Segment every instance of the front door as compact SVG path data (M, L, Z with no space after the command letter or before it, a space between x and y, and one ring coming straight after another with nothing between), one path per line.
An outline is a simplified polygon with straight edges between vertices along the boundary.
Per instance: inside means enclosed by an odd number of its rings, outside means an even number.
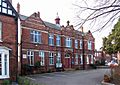
M65 68L71 68L71 61L70 54L67 53L65 56Z

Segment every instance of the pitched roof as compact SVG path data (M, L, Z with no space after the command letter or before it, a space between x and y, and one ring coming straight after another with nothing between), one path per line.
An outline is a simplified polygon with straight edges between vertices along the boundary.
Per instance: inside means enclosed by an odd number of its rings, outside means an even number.
M51 28L53 28L59 30L60 30L61 27L59 25L55 24L45 21L44 20L45 25Z
M47 21L43 21L46 26L54 29L60 30L61 27L59 25L48 22ZM28 17L29 16L21 15L22 14L19 15L21 20L26 20Z
M24 15L19 14L20 19L22 20L26 20L28 17Z

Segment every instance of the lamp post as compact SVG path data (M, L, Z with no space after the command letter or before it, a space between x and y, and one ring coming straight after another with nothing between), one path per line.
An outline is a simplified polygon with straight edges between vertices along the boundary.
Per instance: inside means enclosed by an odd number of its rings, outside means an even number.
M82 57L83 61L83 70L85 70L85 57L84 52L85 54L84 45L84 34L83 27L81 28L82 30L82 55L83 59Z

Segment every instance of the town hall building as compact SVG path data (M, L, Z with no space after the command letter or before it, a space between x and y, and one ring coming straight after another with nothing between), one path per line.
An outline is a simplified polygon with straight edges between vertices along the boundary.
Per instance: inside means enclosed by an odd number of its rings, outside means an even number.
M81 69L89 69L89 65L94 63L95 40L91 32L89 31L84 33L75 29L73 25L70 25L70 21L67 21L67 25L66 26L60 25L60 18L58 15L55 19L55 23L51 23L43 20L41 19L40 12L35 12L29 16L27 16L20 14L20 5L18 2L17 7L17 11L13 8L12 4L12 0L0 0L0 80L9 79L13 81L16 80L18 75L23 74L35 73L48 72L52 72L60 70Z

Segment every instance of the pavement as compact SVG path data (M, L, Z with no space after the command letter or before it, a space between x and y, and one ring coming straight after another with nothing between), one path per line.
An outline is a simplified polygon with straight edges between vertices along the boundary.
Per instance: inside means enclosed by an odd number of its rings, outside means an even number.
M26 76L26 77L32 81L34 83L41 85L101 85L101 82L103 79L104 74L109 73L109 69L96 69L94 70L84 70L72 71L58 72L50 73L38 74Z

